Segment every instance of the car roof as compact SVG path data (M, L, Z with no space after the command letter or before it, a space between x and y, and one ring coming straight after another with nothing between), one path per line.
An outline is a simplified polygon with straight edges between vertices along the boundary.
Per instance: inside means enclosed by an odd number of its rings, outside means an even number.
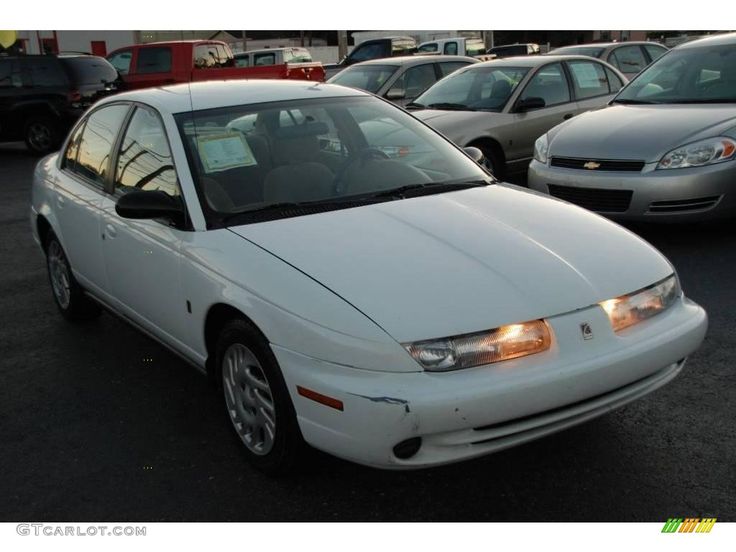
M676 47L677 50L709 46L732 45L736 45L736 33L723 33L684 43Z
M539 55L519 56L507 57L480 63L474 67L489 66L505 66L528 67L534 67L556 61L573 60L579 59L589 61L593 59L588 56L576 55L562 55L549 54L545 55ZM601 62L600 59L595 61Z
M586 48L599 47L603 49L614 46L635 45L653 45L667 48L665 45L652 41L627 41L619 42L612 41L608 42L599 42L579 44L571 44L554 48L552 51L565 48Z
M260 80L242 80L212 81L186 83L154 88L149 88L120 93L101 100L98 105L123 101L140 102L151 106L163 113L177 113L231 106L316 98L329 98L351 96L370 96L359 90L340 86L306 81L266 79Z
M428 55L419 55L401 56L375 59L355 64L351 67L370 65L386 65L399 66L420 64L428 62L449 61L464 61L473 60L469 62L472 63L479 61L468 56L450 55L441 55L432 54Z

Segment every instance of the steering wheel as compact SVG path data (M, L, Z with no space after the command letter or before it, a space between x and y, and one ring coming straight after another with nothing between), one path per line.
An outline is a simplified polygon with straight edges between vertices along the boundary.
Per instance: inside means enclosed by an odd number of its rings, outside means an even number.
M359 162L364 163L372 159L383 160L391 159L389 155L380 149L372 147L369 147L362 150L358 153L350 158L348 160L339 170L335 177L333 184L335 195L338 196L342 194L345 190L345 186L343 179L349 168Z

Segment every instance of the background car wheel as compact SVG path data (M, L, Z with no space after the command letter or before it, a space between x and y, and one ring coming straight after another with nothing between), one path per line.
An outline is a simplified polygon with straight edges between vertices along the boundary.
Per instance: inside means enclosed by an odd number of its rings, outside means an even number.
M295 411L280 369L267 341L256 328L243 319L235 319L228 323L221 332L217 343L216 354L227 414L242 444L247 458L257 469L272 475L284 474L294 470L296 464L304 455L306 447L297 423Z
M83 290L73 276L67 257L58 239L54 234L50 233L46 241L46 252L48 273L55 302L62 315L69 320L76 321L89 320L99 315L100 307L85 295Z
M50 117L44 116L39 117L33 117L26 121L24 128L24 139L28 148L35 153L44 154L54 151L59 146L60 136L57 122Z

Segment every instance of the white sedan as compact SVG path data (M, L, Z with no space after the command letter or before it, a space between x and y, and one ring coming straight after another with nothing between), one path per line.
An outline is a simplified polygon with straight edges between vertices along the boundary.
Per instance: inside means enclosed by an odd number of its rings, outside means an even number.
M495 181L471 156L404 111L370 94L337 86L295 82L233 81L191 84L125 93L100 101L78 122L59 152L40 160L34 175L31 214L33 233L46 254L53 296L63 316L71 320L91 319L104 305L217 380L233 426L252 464L267 472L282 472L298 465L305 443L354 462L385 468L419 468L468 459L528 441L590 419L651 392L673 379L703 340L707 324L705 311L682 294L673 266L650 245L618 225L578 207Z

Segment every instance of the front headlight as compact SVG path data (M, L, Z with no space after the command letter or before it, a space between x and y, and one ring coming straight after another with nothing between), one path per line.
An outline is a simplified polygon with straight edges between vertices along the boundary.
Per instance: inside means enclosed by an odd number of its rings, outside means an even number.
M656 169L671 169L702 166L727 161L733 158L736 151L736 143L733 139L722 137L717 137L696 142L682 146L671 151L664 156L659 162Z
M540 137L535 141L534 148L533 158L540 163L547 164L548 146L548 139L546 134Z
M426 371L446 371L482 365L534 354L550 348L551 340L549 329L544 321L537 320L518 324L513 324L487 331L444 338L403 344L406 350Z
M639 291L602 302L599 304L607 313L615 332L618 332L626 328L649 318L663 311L673 304L681 292L677 278L674 274L672 276Z

